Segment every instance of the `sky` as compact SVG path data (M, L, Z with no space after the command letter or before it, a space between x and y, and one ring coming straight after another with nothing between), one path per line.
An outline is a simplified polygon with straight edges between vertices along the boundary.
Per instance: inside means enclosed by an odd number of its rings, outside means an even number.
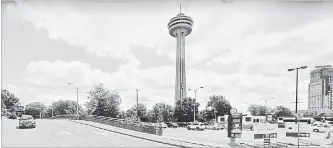
M54 101L63 100L71 100L76 101L76 90L69 82L79 87L79 103L84 104L87 100L87 92L95 85L102 83L107 88L118 92L122 100L121 109L125 110L136 104L136 89L139 89L139 102L145 104L149 109L156 103L163 102L174 105L176 46L176 39L169 35L167 25L170 19L180 13L178 0L151 1L117 0L73 1L57 0L44 1L38 0L19 1L16 5L2 5L2 88L7 89L18 97L23 105L36 101L49 105ZM187 88L197 88L203 86L197 93L197 99L200 104L200 109L204 109L210 95L224 95L237 110L244 113L250 104L266 105L262 98L275 98L266 104L271 107L283 105L294 110L296 77L296 72L288 72L287 68L294 68L306 65L310 68L299 71L299 109L307 109L309 75L314 66L333 64L333 2L327 2L316 3L312 2L243 1L235 0L231 3L223 3L218 0L205 1L195 0L189 1L185 0L181 11L192 18L194 22L193 31L185 40L186 60ZM188 96L193 98L194 92L188 91Z

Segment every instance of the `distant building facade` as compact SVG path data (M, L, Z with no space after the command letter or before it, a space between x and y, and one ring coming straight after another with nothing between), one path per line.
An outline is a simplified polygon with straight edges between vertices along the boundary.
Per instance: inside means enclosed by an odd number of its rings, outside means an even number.
M311 71L310 76L310 82L308 88L308 110L311 111L330 111L333 109L332 90L333 67L330 65L326 65L322 66L316 66L314 70Z

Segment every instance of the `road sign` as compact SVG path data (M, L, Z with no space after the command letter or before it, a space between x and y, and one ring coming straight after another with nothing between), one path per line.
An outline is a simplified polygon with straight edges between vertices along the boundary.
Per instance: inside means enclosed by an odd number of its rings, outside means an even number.
M269 138L265 138L264 141L264 145L270 145L270 139Z
M235 108L231 108L230 111L231 114L236 114L237 113L237 109Z
M310 133L306 133L302 132L299 133L295 132L286 132L286 137L298 137L299 134L299 137L310 137Z
M234 110L233 112L234 114L228 116L228 137L233 138L237 138L241 137L242 129L242 114L236 114Z
M268 134L254 134L254 139L262 139L273 138L277 138L277 133L270 133Z

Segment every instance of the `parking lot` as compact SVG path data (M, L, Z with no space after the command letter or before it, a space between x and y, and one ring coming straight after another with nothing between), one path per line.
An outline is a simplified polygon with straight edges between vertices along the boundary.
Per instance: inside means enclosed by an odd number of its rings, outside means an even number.
M203 130L205 131L188 130L185 128L167 128L163 130L163 136L167 136L182 139L186 138L195 141L200 141L211 142L221 144L228 144L230 140L227 136L227 129L221 130ZM277 124L272 124L267 126L274 128L270 130L255 130L259 128L257 128L253 131L247 130L242 130L242 137L235 140L240 143L245 143L255 145L263 145L263 139L254 139L254 134L260 134L277 133L277 138L271 139L271 142L277 144L277 143L289 145L287 146L292 148L292 144L297 144L297 137L286 137L286 132L297 132L297 125L290 124L285 128L277 128ZM333 147L327 144L333 143L332 139L326 139L328 132L322 133L317 133L312 131L311 125L300 125L300 132L310 133L310 137L300 137L301 145L312 147L316 147L316 145L320 145L317 147ZM292 126L292 129L287 128ZM261 124L257 126L262 126ZM264 127L260 129L265 129ZM269 129L271 128L266 128Z

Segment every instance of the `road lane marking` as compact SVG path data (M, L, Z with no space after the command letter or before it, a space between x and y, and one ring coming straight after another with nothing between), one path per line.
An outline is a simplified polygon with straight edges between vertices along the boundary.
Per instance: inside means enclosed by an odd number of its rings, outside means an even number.
M63 134L68 135L74 135L72 133L66 132L61 132L58 134L65 135Z
M42 129L40 130L45 133L50 137L48 138L50 138L60 145L62 147L64 147L64 145L63 145L57 140L49 134Z
M79 129L75 127L73 130L74 132L76 131L81 132L88 135L95 137L97 136L92 135L92 133L97 134L102 136L107 135L110 133L98 132L94 132L96 131L91 132L87 132L83 130L79 130ZM108 140L104 140L105 143L109 143L115 145L114 147L118 147L125 148L127 147L118 144L114 142ZM66 124L65 125L61 124L61 126L63 126L65 128L73 128L71 127ZM90 140L92 140L86 137L83 138L88 141ZM71 134L72 133L66 132L62 132L60 133L67 134L65 133L69 134L67 133ZM75 122L73 125L77 126L77 125ZM72 121L71 123L73 123Z

